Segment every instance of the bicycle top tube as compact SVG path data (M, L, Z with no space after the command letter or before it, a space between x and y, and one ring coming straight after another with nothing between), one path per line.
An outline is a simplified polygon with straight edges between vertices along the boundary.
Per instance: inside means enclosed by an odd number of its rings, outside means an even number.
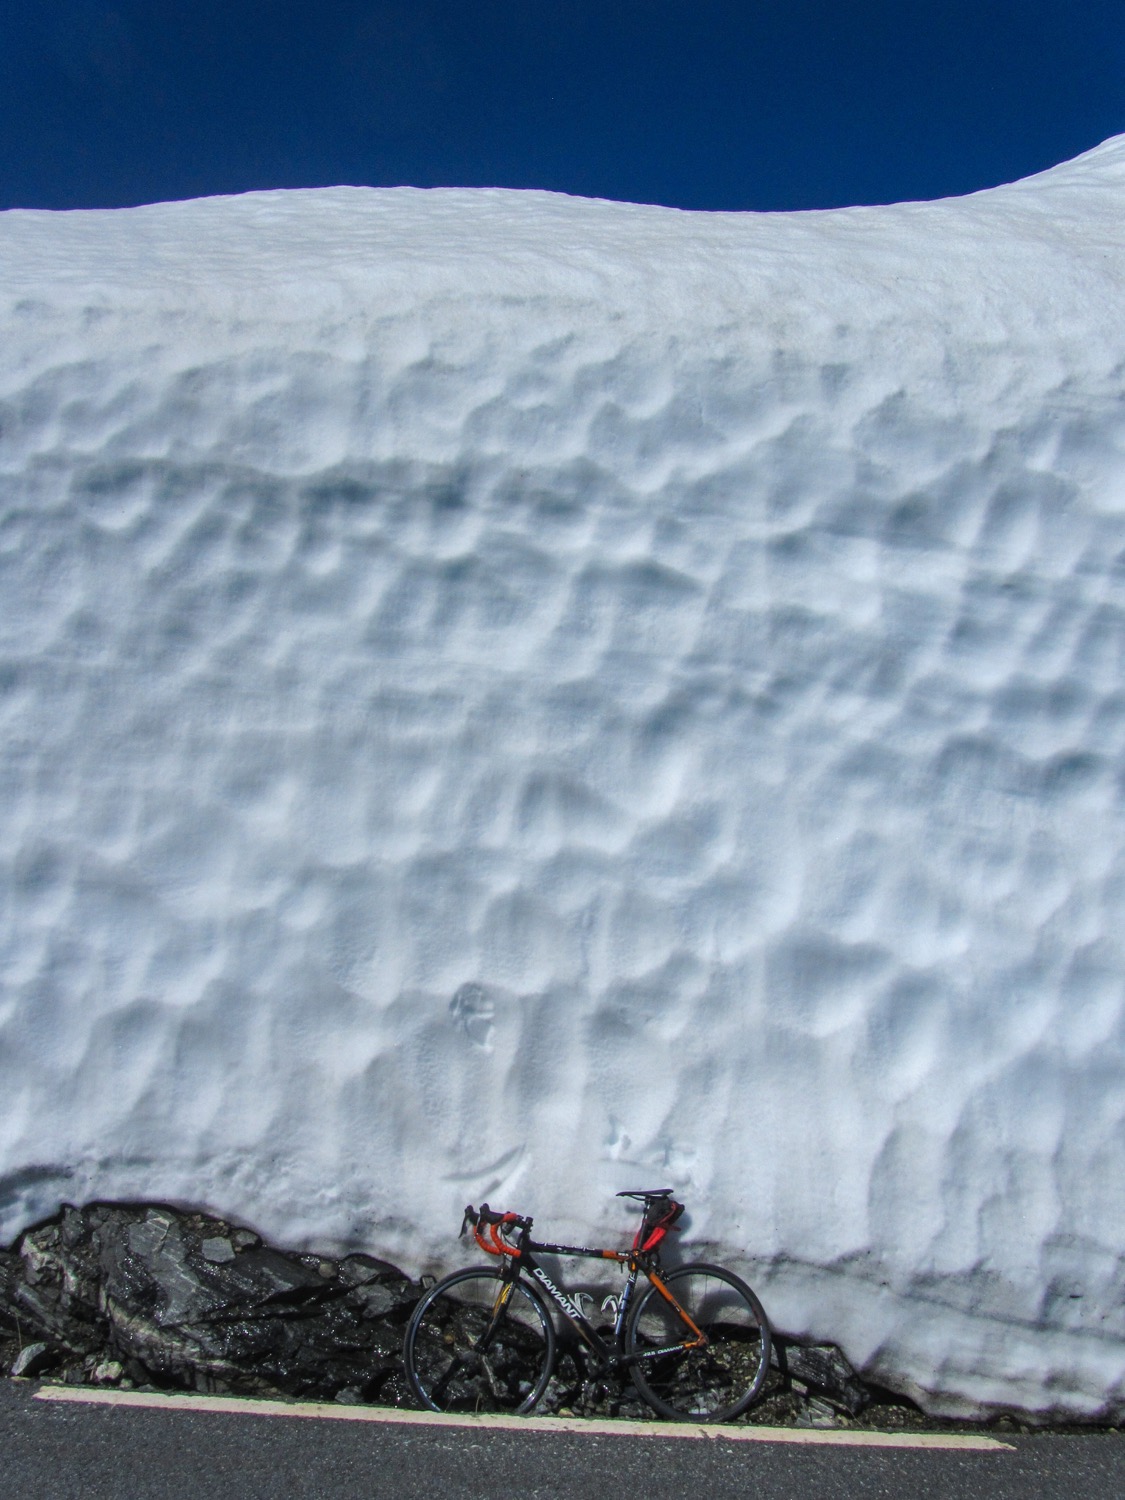
M576 1246L529 1240L525 1243L528 1250L554 1255L606 1260L627 1263L635 1258L633 1253L598 1247Z

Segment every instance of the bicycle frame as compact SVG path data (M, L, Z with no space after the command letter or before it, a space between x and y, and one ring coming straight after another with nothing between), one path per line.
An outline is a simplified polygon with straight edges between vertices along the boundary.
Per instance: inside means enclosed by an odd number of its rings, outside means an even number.
M510 1289L525 1271L546 1292L597 1358L603 1370L620 1369L635 1363L705 1346L709 1341L676 1299L660 1276L652 1256L601 1248L563 1245L530 1240L528 1229L522 1230L516 1248L506 1244L497 1233L495 1223L491 1227L492 1246L485 1242L478 1228L473 1230L477 1243L490 1254L505 1256L502 1287L495 1310L498 1315L510 1297ZM627 1265L628 1274L616 1311L612 1348L606 1343L564 1285L557 1284L538 1263L533 1252L554 1256L606 1260ZM642 1273L675 1311L692 1336L680 1342L628 1355L623 1348L626 1319L638 1279Z

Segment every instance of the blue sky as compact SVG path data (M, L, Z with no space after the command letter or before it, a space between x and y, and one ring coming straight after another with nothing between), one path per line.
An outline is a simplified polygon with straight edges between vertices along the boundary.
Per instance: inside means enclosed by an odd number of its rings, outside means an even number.
M700 209L793 209L935 197L971 191L1039 171L1125 130L1125 0L746 0L741 4L675 0L306 0L4 0L0 7L0 207L105 207L254 189L348 183L527 187Z

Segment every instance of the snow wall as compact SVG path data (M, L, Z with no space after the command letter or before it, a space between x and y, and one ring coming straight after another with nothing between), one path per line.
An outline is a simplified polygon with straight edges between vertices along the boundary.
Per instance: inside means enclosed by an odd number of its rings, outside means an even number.
M70 1200L159 1197L221 1209L290 1244L367 1246L414 1269L456 1264L459 1212L470 1199L534 1213L544 1231L614 1241L631 1226L615 1189L671 1184L690 1205L683 1245L743 1269L782 1330L837 1342L864 1372L941 1410L1125 1414L1125 692L1125 136L1051 173L961 200L802 214L701 214L512 191L339 190L271 193L115 211L0 215L0 1239Z

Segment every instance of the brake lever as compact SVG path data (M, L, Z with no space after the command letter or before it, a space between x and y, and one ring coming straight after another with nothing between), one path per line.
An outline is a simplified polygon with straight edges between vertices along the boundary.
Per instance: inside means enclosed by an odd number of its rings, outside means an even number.
M464 1237L468 1227L471 1224L475 1226L479 1221L479 1216L471 1204L466 1207L458 1238Z

